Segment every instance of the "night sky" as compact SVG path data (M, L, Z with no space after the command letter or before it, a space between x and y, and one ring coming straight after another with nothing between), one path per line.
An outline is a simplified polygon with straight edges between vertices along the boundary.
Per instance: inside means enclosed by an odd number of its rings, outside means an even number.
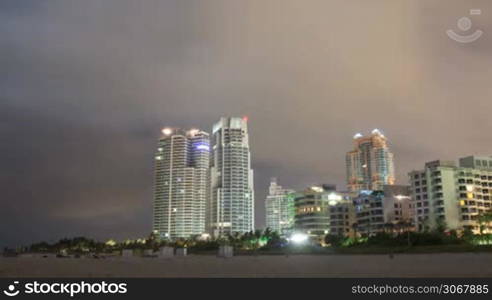
M38 1L1 0L0 5L0 246L83 235L103 240L145 236L150 232L152 216L153 155L162 126L198 127L208 131L221 116L248 116L256 190L257 225L264 226L264 199L270 177L276 176L282 185L298 189L314 183L335 183L343 190L345 175L345 152L352 148L352 136L357 132L368 133L374 128L380 128L390 140L399 183L406 183L406 173L433 159L452 159L471 154L492 155L492 1L363 0L311 1L263 0L210 0L142 1L125 0ZM471 8L483 10L480 16L472 16L473 28L485 31L481 39L469 44L456 43L445 35L447 28L457 31L456 20L468 15Z

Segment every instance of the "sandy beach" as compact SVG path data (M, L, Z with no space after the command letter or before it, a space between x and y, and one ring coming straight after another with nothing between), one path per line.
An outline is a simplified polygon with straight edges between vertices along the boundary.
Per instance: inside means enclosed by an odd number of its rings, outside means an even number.
M174 277L181 278L198 277L202 278L235 277L377 277L492 277L492 254L486 253L443 253L439 254L402 254L391 257L387 255L341 255L237 256L226 259L208 255L190 255L186 257L163 258L119 257L102 259L82 258L36 258L30 257L0 258L0 277L117 277Z

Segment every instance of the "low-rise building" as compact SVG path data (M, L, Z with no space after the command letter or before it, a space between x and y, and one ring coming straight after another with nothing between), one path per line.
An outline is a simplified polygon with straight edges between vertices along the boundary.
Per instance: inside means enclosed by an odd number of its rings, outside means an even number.
M311 238L323 240L326 235L333 235L348 236L352 235L352 225L354 222L354 212L352 202L351 194L346 192L337 192L335 185L316 185L308 188L301 192L296 193L295 202L295 231L308 234Z
M358 196L354 198L353 202L355 207L356 225L355 229L359 234L366 235L372 235L379 232L386 231L397 231L403 229L407 230L412 228L414 213L413 204L410 195L410 187L403 185L384 185L383 190L377 191L364 190L360 192Z
M480 224L479 217L492 209L492 157L469 156L459 159L459 167L452 161L435 161L426 163L423 170L413 171L409 173L412 197L414 201L415 211L415 220L418 230L433 229L439 226L444 226L448 229L461 231L467 228L477 233L481 230L486 233L492 232L492 224Z

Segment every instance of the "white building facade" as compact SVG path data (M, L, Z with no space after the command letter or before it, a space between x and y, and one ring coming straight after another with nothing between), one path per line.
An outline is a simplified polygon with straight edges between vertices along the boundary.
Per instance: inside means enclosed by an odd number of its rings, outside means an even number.
M410 172L409 177L415 209L415 220L418 230L433 229L441 222L449 229L456 230L470 229L476 233L480 233L479 217L492 209L492 157L468 156L459 160L459 167L452 161L435 161L426 163L424 169ZM482 230L486 233L492 232L492 224L487 224Z
M154 203L153 212L153 231L161 238L167 239L188 238L205 233L206 221L206 208L209 191L209 174L210 144L209 133L196 129L186 131L179 129L165 128L159 141L155 159Z
M223 117L213 126L212 141L212 154L210 168L211 188L207 216L207 226L209 233L216 237L234 233L244 233L254 230L254 204L253 171L251 167L251 158L249 144L249 139L247 122L247 118L227 118Z

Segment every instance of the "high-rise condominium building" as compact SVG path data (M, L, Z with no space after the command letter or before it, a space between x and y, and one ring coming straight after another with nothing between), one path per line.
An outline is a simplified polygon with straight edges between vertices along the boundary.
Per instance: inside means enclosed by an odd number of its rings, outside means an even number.
M384 185L382 190L371 191L369 190L362 190L357 197L354 198L354 202L357 222L356 227L358 234L371 235L379 232L391 230L396 231L414 229L414 211L411 199L409 186L401 185Z
M155 156L155 182L153 230L161 238L175 239L180 238L188 238L205 232L206 216L206 206L209 188L209 172L210 146L209 133L196 129L185 131L180 129L164 128L162 133Z
M395 181L393 154L389 151L387 139L378 129L374 129L369 137L365 137L358 132L354 137L354 141L355 145L354 149L346 154L347 184L349 191L374 190L381 190L384 185L393 185Z
M491 210L492 206L492 157L468 156L459 160L459 167L452 161L435 161L426 163L424 169L410 172L409 177L416 214L415 220L419 230L432 229L444 224L448 229L461 230L468 228L476 233L480 232L480 225L485 226L481 229L486 233L492 233L492 224L480 224L479 216Z
M336 187L333 185L317 185L308 188L301 192L296 193L295 204L295 222L294 231L298 232L302 232L312 237L323 241L326 235L348 236L352 235L352 225L355 221L355 216L352 202L351 193L345 192L336 192Z
M254 205L253 172L251 168L251 162L248 135L247 118L223 118L213 126L211 168L211 195L208 210L208 229L212 235L219 236L230 233L243 233L248 232L254 229Z
M294 190L284 189L281 185L277 184L276 178L271 178L271 180L268 194L265 201L266 215L266 226L273 231L275 231L281 235L287 235L292 230L294 223L295 208L294 207Z

